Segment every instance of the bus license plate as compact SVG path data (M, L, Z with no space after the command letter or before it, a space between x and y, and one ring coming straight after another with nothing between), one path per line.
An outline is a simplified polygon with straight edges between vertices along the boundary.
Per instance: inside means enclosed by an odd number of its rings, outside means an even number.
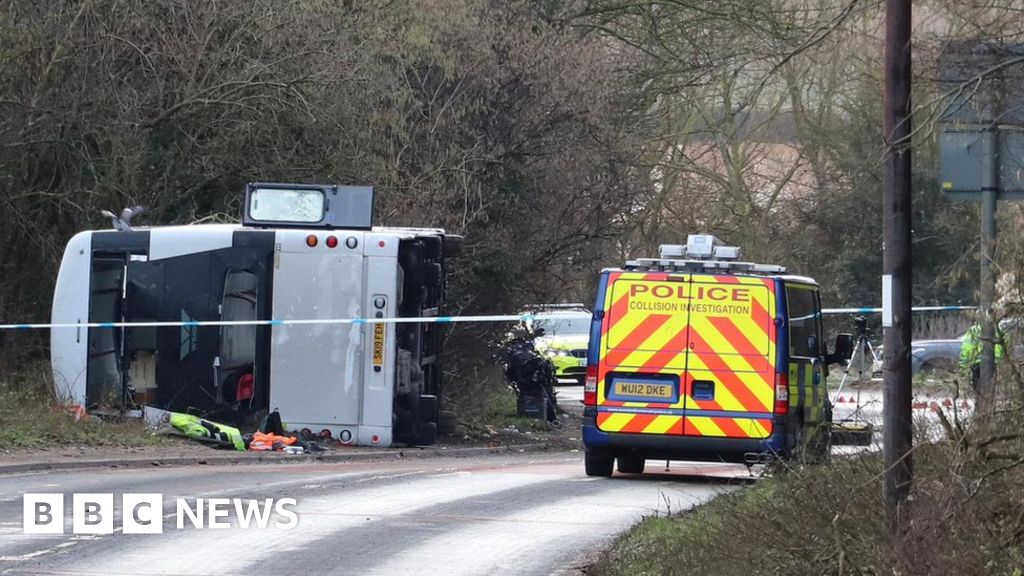
M373 366L381 366L384 364L385 346L385 325L382 323L375 323L374 328L373 353Z

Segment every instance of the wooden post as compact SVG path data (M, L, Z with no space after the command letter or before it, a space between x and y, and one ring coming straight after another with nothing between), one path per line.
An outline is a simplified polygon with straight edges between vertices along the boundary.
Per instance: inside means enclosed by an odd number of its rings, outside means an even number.
M884 330L884 358L883 453L885 469L883 487L885 509L890 531L896 535L900 526L900 507L906 500L912 483L911 354L911 147L910 93L911 83L911 0L886 0L886 11L884 117L884 135L887 146L883 186L883 274L890 278L882 284L892 291L882 297L891 304L891 315Z

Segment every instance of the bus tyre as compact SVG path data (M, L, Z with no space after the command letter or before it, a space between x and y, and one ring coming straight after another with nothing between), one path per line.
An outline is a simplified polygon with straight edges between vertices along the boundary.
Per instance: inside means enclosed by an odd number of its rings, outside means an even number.
M590 452L585 452L585 471L587 476L605 477L609 477L613 474L614 461L613 457Z
M443 238L440 236L426 236L419 239L424 245L424 256L428 259L435 260L439 260L442 258L443 250Z
M440 287L443 279L443 272L441 264L434 262L429 262L424 264L423 269L423 285L427 287Z
M417 431L415 440L415 444L419 446L427 446L435 444L437 440L437 424L433 422L421 422L417 427Z
M439 402L437 396L433 395L421 395L419 398L418 412L420 420L424 422L435 422L438 420L439 412Z
M458 417L453 411L447 410L441 410L439 414L438 423L438 432L442 435L452 435L456 433L458 426Z
M618 457L618 469L620 473L637 474L643 473L645 466L645 458L640 455L626 455Z
M457 258L463 253L464 245L464 237L457 235L444 235L444 256L447 258Z

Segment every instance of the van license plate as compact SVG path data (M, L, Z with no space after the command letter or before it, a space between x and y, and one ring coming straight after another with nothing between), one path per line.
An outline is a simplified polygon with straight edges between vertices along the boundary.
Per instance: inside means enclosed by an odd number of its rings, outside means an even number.
M621 381L614 382L614 396L631 397L658 400L671 400L674 396L673 384L668 383L662 384L658 383Z

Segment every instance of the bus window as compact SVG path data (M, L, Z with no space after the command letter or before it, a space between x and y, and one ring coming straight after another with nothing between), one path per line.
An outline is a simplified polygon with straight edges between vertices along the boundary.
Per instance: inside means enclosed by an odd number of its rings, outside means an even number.
M123 383L121 365L121 346L122 330L110 328L93 328L88 331L89 362L87 371L86 402L88 407L92 408L104 405L120 405L123 389ZM89 321L95 323L118 322L122 321L122 304L124 285L125 259L123 255L103 255L94 257L92 269Z
M220 400L228 402L251 399L253 394L251 385L256 357L257 325L230 325L221 327L219 354L219 370L218 385ZM229 270L226 275L221 310L221 318L225 321L253 321L258 319L258 302L257 295L258 281L257 276L248 271ZM243 381L251 384L239 386Z

